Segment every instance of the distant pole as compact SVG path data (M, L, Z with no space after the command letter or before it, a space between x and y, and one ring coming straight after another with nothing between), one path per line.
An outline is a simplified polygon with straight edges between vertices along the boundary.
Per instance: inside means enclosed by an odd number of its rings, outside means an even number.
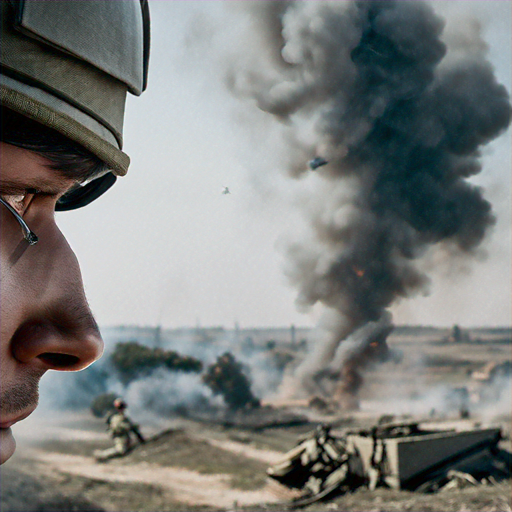
M161 338L161 325L159 325L155 328L154 339L154 346L157 348L161 348L162 341Z
M296 329L293 323L291 326L290 332L291 334L291 343L292 347L295 347L296 345Z

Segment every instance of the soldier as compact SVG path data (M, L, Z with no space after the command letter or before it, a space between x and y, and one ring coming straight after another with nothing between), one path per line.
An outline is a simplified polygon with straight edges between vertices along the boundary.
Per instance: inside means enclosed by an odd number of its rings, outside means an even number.
M10 427L33 412L37 405L39 380L47 370L81 370L101 356L103 344L98 328L86 300L79 267L75 256L56 224L54 212L86 206L114 184L116 177L126 174L130 159L122 150L122 133L126 92L138 95L145 89L149 51L149 14L146 0L98 1L1 0L0 98L1 102L0 215L1 296L0 395L0 463L4 462L14 453L15 443Z
M95 451L94 455L98 461L104 461L113 458L122 456L128 453L133 448L132 433L137 438L140 443L144 443L145 439L140 432L138 425L134 424L128 417L125 412L127 405L121 398L116 398L113 403L115 411L107 417L107 429L114 441L114 447L101 451Z

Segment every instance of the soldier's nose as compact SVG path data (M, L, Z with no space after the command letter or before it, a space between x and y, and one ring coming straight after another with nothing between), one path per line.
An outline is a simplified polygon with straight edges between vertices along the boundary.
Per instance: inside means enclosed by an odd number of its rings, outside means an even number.
M86 304L72 304L68 302L65 307L56 305L54 311L43 318L36 318L25 321L17 330L12 339L12 353L17 360L45 370L50 369L65 371L74 371L84 369L101 356L103 349L103 341L95 321Z
M11 352L15 359L41 369L78 370L85 368L101 356L103 349L103 343L99 330L86 300L79 264L75 255L55 222L54 198L35 198L24 218L40 239L35 246L24 246L25 250L2 277L2 329L11 340Z

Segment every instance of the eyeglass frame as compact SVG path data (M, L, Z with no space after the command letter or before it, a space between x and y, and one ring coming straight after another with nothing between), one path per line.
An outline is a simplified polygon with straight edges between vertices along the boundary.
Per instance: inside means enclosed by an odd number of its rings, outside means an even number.
M0 203L4 205L14 216L18 222L21 226L23 233L23 238L27 241L29 245L34 245L38 242L39 238L29 227L25 221L15 209L7 202L0 196Z

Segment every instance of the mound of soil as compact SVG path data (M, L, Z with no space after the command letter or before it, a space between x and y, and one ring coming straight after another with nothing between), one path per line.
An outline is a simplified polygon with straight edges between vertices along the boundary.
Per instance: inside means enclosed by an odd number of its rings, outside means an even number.
M38 471L34 471L34 465L21 461L14 465L7 464L1 467L0 492L0 510L6 512L105 512L104 508L78 495L67 495L56 490L59 486L59 480L51 477L46 477Z

